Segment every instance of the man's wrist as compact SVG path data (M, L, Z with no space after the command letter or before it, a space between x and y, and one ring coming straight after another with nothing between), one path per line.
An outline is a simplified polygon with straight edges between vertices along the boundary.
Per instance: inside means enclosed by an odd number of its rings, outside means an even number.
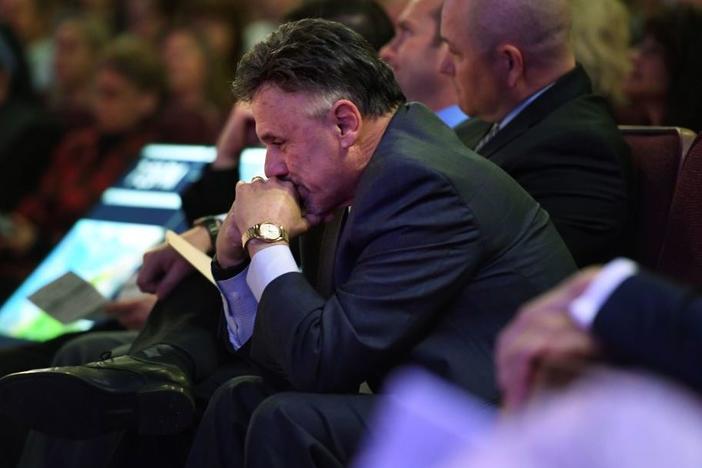
M247 267L248 263L245 259L237 263L231 264L228 266L223 266L215 254L213 257L211 265L211 269L213 276L216 281L221 281L229 279L239 274Z
M222 220L215 216L207 216L196 219L193 223L194 226L198 226L203 228L207 231L210 241L211 246L210 250L214 249L216 245L216 241L220 228L222 224Z
M267 242L257 239L251 239L247 244L247 251L251 259L255 255L260 251L274 246L282 245L289 246L288 242L283 240L274 242Z
M570 316L577 325L583 329L590 329L599 311L610 296L625 280L638 272L638 265L629 259L619 258L609 262L597 275L581 295L574 299L569 305L568 310Z
M237 245L238 246L231 246L226 249L216 249L216 255L218 263L224 269L232 268L242 263L246 263L248 260L246 252L242 247ZM225 250L227 251L225 255Z

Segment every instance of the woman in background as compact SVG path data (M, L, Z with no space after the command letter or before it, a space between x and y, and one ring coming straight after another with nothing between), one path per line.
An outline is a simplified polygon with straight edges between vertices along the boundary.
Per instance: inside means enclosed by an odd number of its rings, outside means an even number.
M157 55L144 43L136 39L125 37L115 41L106 50L98 65L94 80L95 94L93 109L95 124L83 129L72 131L65 136L52 155L49 164L40 181L38 191L23 198L14 211L5 217L7 225L0 237L0 249L4 258L0 264L30 268L65 232L70 226L96 202L104 190L117 180L135 159L143 145L154 140L153 120L160 106L164 90L162 68ZM19 280L23 272L18 271Z
M640 119L634 120L622 119L622 123L633 123L651 125L667 125L685 127L697 132L702 131L702 87L700 83L702 76L702 9L691 5L679 5L664 9L645 23L643 38L633 56L633 69L625 83L624 90L634 110L638 112Z
M93 78L97 61L103 48L109 39L109 33L102 23L94 19L82 16L73 16L63 19L57 26L54 33L54 47L53 70L54 80L49 91L49 106L60 120L66 130L70 130L86 126L92 122L91 106Z
M224 120L223 116L224 110L230 107L232 100L222 66L213 56L205 39L194 28L180 26L172 29L167 33L162 43L162 56L165 67L168 90L168 99L161 118L161 133L168 135L177 135L180 142L210 144L215 141Z

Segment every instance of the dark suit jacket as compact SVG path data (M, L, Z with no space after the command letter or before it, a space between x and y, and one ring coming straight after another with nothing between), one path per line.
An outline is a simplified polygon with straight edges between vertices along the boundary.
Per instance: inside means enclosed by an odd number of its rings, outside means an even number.
M334 265L334 290L328 299L319 294L301 273L287 273L267 285L260 302L253 336L250 343L251 357L268 369L274 368L298 390L325 392L355 392L361 382L368 380L374 389L389 369L403 363L415 363L426 367L486 399L496 400L492 350L496 334L525 300L553 285L575 268L571 257L544 211L502 170L464 147L452 131L421 104L408 104L398 109L360 181L348 219L339 239Z
M481 149L480 153L506 171L547 211L579 266L604 262L627 251L626 243L631 223L631 201L629 149L619 132L603 98L592 95L590 80L579 66L562 77L549 89L526 108ZM492 124L476 119L471 119L455 130L467 147L474 148Z
M617 360L639 366L674 378L702 392L702 297L690 290L673 284L646 273L642 273L628 279L611 295L597 315L593 325L593 334L602 341L611 356Z

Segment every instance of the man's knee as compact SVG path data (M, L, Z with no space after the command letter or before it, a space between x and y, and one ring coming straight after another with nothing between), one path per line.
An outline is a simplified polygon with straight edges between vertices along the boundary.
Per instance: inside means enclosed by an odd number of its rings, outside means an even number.
M206 416L219 418L224 417L238 419L247 420L260 404L263 401L269 396L271 392L261 378L257 376L241 376L232 379L220 386L212 396L207 407Z
M252 416L249 426L247 437L247 441L252 442L259 440L273 440L285 444L295 439L300 439L295 443L307 445L304 441L322 441L328 439L331 435L328 431L330 422L335 423L336 415L327 408L324 399L317 399L307 394L284 392L272 395L259 404ZM342 417L340 421L346 419Z

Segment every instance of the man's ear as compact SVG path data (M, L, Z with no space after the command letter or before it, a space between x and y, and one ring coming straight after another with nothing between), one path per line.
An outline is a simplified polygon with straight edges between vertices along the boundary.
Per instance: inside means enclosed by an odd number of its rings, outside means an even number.
M347 149L353 145L359 137L362 124L362 116L357 106L352 102L345 99L341 99L334 104L330 113L339 132L340 143L343 148Z
M502 72L502 76L506 77L506 83L510 88L514 88L521 79L522 81L524 74L524 56L520 49L510 44L503 44L498 47L498 66Z

